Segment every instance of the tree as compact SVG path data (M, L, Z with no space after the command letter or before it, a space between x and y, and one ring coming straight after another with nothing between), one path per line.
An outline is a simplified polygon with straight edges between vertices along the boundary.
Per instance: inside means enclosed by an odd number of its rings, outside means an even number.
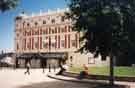
M120 54L124 55L125 54L129 55L135 52L135 46L134 48L135 40L135 0L70 0L69 6L70 10L70 12L68 13L66 13L67 18L71 18L74 22L73 23L73 29L78 32L83 31L84 34L82 38L81 37L81 41L85 41L85 44L78 50L82 52L85 51L93 53L95 56L95 57L99 55L99 53L102 57L102 59L106 58L108 55L110 58L110 84L112 85L114 84L113 69L113 58L119 56Z
M5 11L16 7L18 2L18 0L1 0L0 3L0 11L4 12Z

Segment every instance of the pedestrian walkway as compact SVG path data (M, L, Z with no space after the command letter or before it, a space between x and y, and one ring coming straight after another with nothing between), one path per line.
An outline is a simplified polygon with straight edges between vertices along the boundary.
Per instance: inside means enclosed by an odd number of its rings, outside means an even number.
M49 73L47 76L51 78L58 79L58 80L62 80L66 81L75 82L88 83L96 83L100 84L98 83L104 84L109 83L109 81L103 80L98 80L84 79L80 80L76 78L63 76L61 75L56 75L52 73ZM135 88L135 82L127 82L115 81L115 84L118 85L123 85L127 87L128 88Z

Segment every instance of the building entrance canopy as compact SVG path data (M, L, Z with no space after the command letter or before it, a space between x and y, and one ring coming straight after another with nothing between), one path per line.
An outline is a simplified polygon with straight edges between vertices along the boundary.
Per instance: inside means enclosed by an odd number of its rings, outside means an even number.
M55 59L66 59L67 57L67 53L63 52L61 53L29 53L17 54L16 57L18 59L31 59L33 58L38 59L43 58L52 59L50 58Z

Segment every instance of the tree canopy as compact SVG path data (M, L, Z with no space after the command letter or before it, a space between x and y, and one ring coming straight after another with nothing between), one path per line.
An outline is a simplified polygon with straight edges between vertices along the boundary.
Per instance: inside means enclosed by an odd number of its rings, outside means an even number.
M135 49L134 44L135 46L135 0L70 0L70 2L69 7L71 12L66 14L68 15L67 16L73 20L75 20L74 26L74 30L79 31L83 31L84 33L84 37L83 35L82 40L86 40L85 44L84 45L80 50L82 51L86 50L85 51L91 52L95 54L95 56L101 55L103 59L110 55L110 53L116 56L122 54L131 54L131 50L133 52Z
M0 0L0 11L4 12L5 11L16 7L18 2L18 0Z
M73 23L73 29L76 31L83 31L83 36L81 39L81 41L85 41L83 46L78 50L82 52L85 51L93 53L95 56L96 58L99 54L103 57L101 58L104 59L108 56L110 56L110 84L112 85L114 84L113 69L113 57L116 56L116 58L121 55L126 55L128 58L128 56L135 57L135 46L134 48L135 42L135 0L70 0L69 6L70 10L70 12L68 13L66 13L67 18L71 18L74 22ZM134 61L133 59L133 58L131 59Z

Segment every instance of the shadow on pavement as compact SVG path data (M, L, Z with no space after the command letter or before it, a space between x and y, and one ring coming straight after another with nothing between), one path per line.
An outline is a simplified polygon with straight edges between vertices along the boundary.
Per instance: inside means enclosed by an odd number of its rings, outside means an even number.
M85 83L71 82L56 80L58 81L52 81L54 82L50 81L52 82L47 82L35 83L28 85L24 85L16 88L127 88L123 86L116 86L112 87L108 85L99 83Z

